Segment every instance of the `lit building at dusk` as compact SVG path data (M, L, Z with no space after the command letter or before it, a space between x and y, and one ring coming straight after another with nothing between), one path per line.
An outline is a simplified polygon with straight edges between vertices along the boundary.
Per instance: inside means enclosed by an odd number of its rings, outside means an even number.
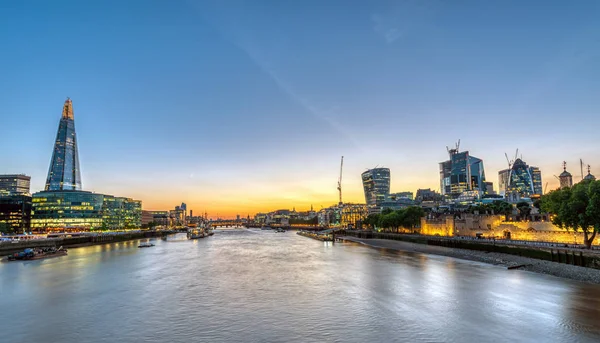
M476 192L480 195L486 194L486 181L483 160L470 155L468 151L459 152L459 144L453 149L448 149L449 160L439 163L440 169L440 184L441 194L453 198L457 198L464 192Z
M141 202L136 200L84 191L44 191L33 194L31 217L31 229L37 231L60 231L64 230L72 231L109 230L141 228Z
M74 120L74 115L72 101L68 98L64 104L62 113L56 138L51 162L45 187L45 191L81 190L81 181L78 152L77 143Z
M514 197L518 194L518 198L529 198L533 196L541 196L543 192L541 173L539 167L530 166L520 159L516 159L514 163L512 163L511 168L503 170L499 172L499 191L501 195L508 197Z
M0 195L0 229L7 232L22 233L30 231L32 199L30 195L16 194L11 195Z
M382 203L385 202L390 192L390 168L374 168L368 170L361 174L365 197L365 201L369 209L369 213L375 212L379 212Z
M9 175L0 175L0 195L30 195L30 183L31 177L23 174L11 174Z
M44 191L33 194L32 199L31 222L31 229L39 231L77 231L137 228L141 227L141 201L96 193L81 190L81 180L72 101L68 98L64 104L53 152L52 158Z

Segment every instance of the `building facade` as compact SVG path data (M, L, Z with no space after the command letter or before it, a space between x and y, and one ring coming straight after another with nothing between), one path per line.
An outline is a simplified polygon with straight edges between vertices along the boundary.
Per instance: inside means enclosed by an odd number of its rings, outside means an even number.
M403 192L401 192L393 193L389 194L389 198L393 200L404 198L412 200L414 200L414 197L413 192L407 191Z
M442 195L455 198L466 192L476 192L482 195L486 193L486 181L483 160L470 155L468 151L458 152L458 149L451 149L449 152L449 160L440 163L440 187Z
M541 173L539 167L530 166L520 159L517 159L512 165L510 169L506 169L499 172L499 190L501 195L508 197L529 198L533 196L541 196L543 192Z
M16 195L12 195L0 196L0 232L9 233L24 233L30 231L31 220L32 200L31 196L18 194Z
M41 232L56 231L79 231L132 229L141 227L141 202L133 199L112 196L83 191L45 191L35 193L32 200L31 223L32 230Z
M132 198L116 197L108 195L103 195L103 218L102 229L127 229L140 228L142 223L141 216L142 216L141 201L130 199Z
M50 231L85 231L102 229L103 221L103 195L84 191L44 191L33 194L31 227L33 231L47 232Z
M75 130L73 106L71 100L67 99L64 104L62 113L56 138L51 162L45 187L45 191L81 190L81 180L78 153L76 133Z
M143 210L141 212L141 224L142 226L146 226L149 224L154 222L154 217L151 211Z
M381 204L387 200L390 192L390 168L375 168L366 171L361 174L365 197L365 201L369 209L369 213L375 213L381 211Z
M344 203L341 207L341 214L340 223L342 227L347 228L362 229L362 223L368 214L368 208L366 204L358 204Z
M10 174L8 175L0 175L0 195L30 195L30 183L31 177L23 174Z

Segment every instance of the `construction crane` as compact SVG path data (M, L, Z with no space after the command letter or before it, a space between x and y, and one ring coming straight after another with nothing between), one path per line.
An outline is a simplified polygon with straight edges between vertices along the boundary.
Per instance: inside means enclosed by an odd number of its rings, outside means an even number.
M342 199L342 181L343 163L343 155L341 158L340 173L338 181L338 187L337 187L339 194L339 205L341 205L343 204Z

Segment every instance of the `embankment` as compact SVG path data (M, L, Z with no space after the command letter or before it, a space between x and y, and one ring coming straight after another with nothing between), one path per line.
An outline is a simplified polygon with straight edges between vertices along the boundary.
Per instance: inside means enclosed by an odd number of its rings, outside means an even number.
M482 250L477 250L447 247L436 245L428 245L427 240L420 237L409 236L394 240L389 239L367 238L363 238L347 236L341 236L337 239L360 243L371 247L438 255L479 262L503 266L512 269L517 269L540 273L585 282L600 284L600 269L588 268L569 264L559 263L532 257L521 256L500 252L485 251L483 247L478 247Z
M103 234L78 237L49 239L42 239L26 240L15 243L11 242L0 242L0 257L21 251L27 248L46 247L58 247L62 246L66 248L70 248L102 244L154 237L160 237L168 234L175 233L175 231L143 231L139 232L112 234Z

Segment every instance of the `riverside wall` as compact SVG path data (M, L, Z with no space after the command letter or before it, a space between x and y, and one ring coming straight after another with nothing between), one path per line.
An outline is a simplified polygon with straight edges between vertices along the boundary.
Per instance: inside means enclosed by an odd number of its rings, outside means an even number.
M504 216L492 215L486 215L464 214L456 219L453 215L444 216L437 218L422 218L420 229L415 229L415 233L426 235L440 236L445 237L459 236L466 237L475 237L479 234L487 238L505 239L546 242L562 243L567 244L583 244L585 235L581 232L575 232L562 229L547 221L534 222L530 221L513 222L511 221L504 221ZM600 245L600 239L596 239L593 245Z
M103 234L92 236L75 237L67 238L45 239L36 239L20 241L15 243L11 242L0 242L0 256L9 255L16 252L22 251L27 248L55 247L57 248L61 246L66 247L64 248L103 244L117 242L154 237L159 237L174 232L166 231L144 231L140 232L115 234Z

